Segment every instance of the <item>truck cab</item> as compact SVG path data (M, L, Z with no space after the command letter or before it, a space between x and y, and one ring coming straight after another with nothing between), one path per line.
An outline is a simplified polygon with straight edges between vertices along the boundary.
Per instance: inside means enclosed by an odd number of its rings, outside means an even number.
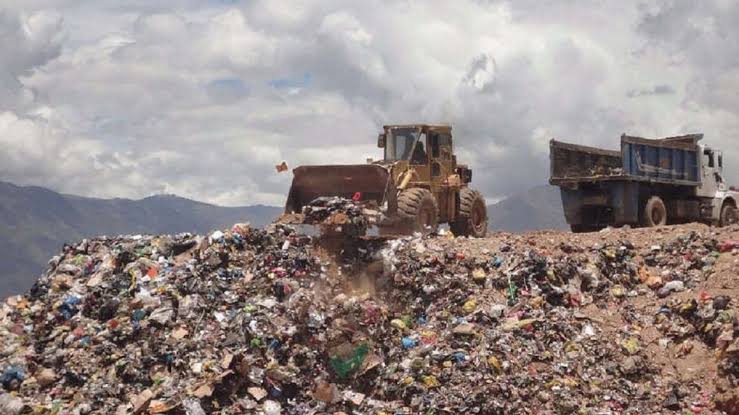
M738 218L733 221L729 218L724 218L726 206L732 206L736 208L739 201L739 193L731 189L729 185L725 182L723 171L724 165L723 152L704 145L700 145L699 150L700 158L701 184L695 188L695 196L699 198L705 198L710 199L711 203L705 207L710 210L710 216L715 219L715 223L735 222Z

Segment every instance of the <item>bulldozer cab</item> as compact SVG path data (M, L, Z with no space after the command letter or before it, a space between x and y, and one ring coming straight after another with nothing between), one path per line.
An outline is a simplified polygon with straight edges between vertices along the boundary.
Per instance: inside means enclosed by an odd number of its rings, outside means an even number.
M440 164L435 169L435 173L441 173L441 164L447 163L453 169L453 151L451 131L450 126L404 125L398 126L384 126L384 132L379 135L378 146L384 149L384 162L408 161L413 165L427 165Z
M398 125L384 127L384 132L378 137L378 146L384 147L384 163L407 164L407 168L415 170L414 179L409 183L409 187L421 187L429 189L438 200L440 219L453 217L455 208L455 196L460 187L449 178L455 175L456 163L453 151L453 143L450 125Z

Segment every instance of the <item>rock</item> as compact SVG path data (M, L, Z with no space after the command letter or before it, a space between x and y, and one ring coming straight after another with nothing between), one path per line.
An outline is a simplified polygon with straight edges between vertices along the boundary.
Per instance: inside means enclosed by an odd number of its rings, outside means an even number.
M262 388L256 387L248 387L247 391L256 401L260 401L268 395L267 391Z
M53 369L45 368L36 373L35 377L39 385L43 387L50 385L56 381L56 374Z
M0 414L15 415L20 415L23 410L24 410L25 406L22 399L13 396L9 394L0 392Z
M282 412L282 407L280 403L276 401L268 400L263 404L263 410L265 415L280 415Z
M154 395L152 391L147 389L142 392L134 397L131 401L133 408L133 413L136 414L142 413L148 406L152 399L153 399Z

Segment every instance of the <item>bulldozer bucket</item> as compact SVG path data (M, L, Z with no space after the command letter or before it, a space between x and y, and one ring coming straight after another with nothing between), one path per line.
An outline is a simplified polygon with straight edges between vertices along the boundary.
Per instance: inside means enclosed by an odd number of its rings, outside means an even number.
M367 165L337 165L315 166L300 166L293 170L294 176L285 208L285 213L300 213L303 207L317 198L325 196L337 196L351 199L357 192L361 193L361 200L374 200L381 206L387 199L388 195L394 196L394 192L389 171L380 165Z

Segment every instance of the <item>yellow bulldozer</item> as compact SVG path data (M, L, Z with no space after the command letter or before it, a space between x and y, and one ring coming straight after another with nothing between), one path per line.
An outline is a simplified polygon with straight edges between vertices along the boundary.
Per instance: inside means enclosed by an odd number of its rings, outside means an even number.
M383 221L378 224L380 231L387 230L391 233L399 230L424 233L435 232L441 223L448 223L451 230L457 236L485 237L487 231L488 220L485 200L481 193L469 187L472 177L472 170L465 165L458 164L454 151L451 125L412 124L408 125L386 125L378 137L377 146L384 149L384 158L378 161L368 160L368 164L344 165L301 166L293 169L294 177L285 208L286 215L300 213L304 206L319 198L335 196L373 202L383 211Z

